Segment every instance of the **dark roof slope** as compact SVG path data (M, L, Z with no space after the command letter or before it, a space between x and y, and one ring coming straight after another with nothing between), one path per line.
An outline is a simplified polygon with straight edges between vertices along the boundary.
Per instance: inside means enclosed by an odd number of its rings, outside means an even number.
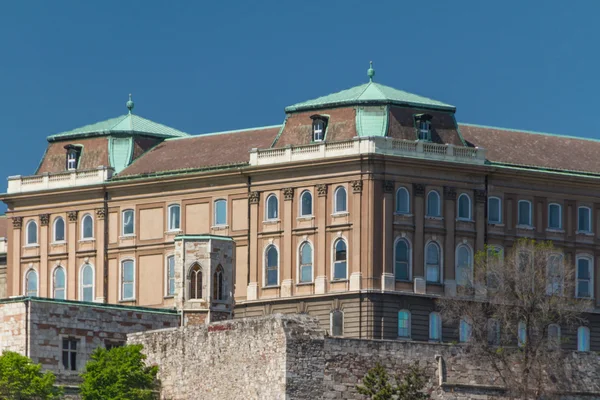
M482 147L487 150L487 158L490 162L557 170L574 171L593 173L600 173L600 163L597 158L600 153L600 141L596 140L507 129L466 124L460 123L459 127L462 135L465 140L475 146Z
M249 163L249 151L253 148L269 148L279 132L281 125L268 127L201 135L177 139L168 139L153 148L122 171L116 178L140 175L157 174L174 171L189 170L197 170L206 168Z

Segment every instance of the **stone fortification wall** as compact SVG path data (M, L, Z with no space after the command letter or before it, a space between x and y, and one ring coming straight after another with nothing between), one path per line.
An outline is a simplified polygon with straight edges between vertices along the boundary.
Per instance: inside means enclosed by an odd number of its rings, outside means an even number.
M0 350L5 350L17 352L24 355L28 345L26 332L27 326L25 303L16 301L0 304Z

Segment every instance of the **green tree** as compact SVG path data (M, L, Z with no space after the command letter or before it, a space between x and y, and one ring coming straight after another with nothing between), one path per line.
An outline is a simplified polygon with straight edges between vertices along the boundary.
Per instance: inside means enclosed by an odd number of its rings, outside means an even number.
M98 348L92 353L91 359L86 365L86 369L82 374L83 382L80 387L80 393L83 400L148 400L157 398L158 382L156 378L158 371L158 366L146 366L144 362L146 356L141 352L143 345L128 345L121 347L116 347L109 350Z
M368 396L372 400L426 400L430 398L429 395L423 392L426 382L424 375L424 371L415 365L411 366L403 376L396 376L392 378L381 364L378 363L375 367L368 371L367 375L363 379L362 385L357 386L357 391L361 394Z
M4 351L0 357L0 399L5 400L19 399L20 400L32 400L42 399L46 400L59 399L62 394L62 388L54 386L55 380L55 375L51 372L42 373L40 364L35 364L27 357L11 351Z

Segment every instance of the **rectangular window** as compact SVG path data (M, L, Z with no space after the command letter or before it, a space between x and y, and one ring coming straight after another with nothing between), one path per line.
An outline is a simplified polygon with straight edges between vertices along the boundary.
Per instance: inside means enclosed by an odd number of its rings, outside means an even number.
M222 225L226 225L226 219L227 215L226 212L227 204L226 200L217 200L214 204L215 208L214 213L214 224L217 226Z
M312 281L312 265L308 264L309 265L302 265L300 269L301 269L300 274L301 274L300 281L301 282L303 283Z
M523 201L519 201L518 206L518 224L521 225L527 226L531 226L531 203L528 201L521 200Z
M127 260L122 262L122 276L121 274L122 282L122 291L121 296L123 300L134 299L134 264L132 260Z
M488 200L488 222L493 224L497 224L501 223L501 202L500 198L494 197L490 197Z
M175 260L174 256L170 256L167 260L167 296L171 296L175 294Z
M589 208L585 207L579 207L578 212L578 231L588 233L592 232L591 231L591 211Z
M63 366L66 370L75 371L77 370L77 348L79 339L69 338L62 338L62 362Z
M430 126L430 122L425 120L421 120L420 122L419 120L419 140L431 141Z
M550 204L548 208L548 228L553 229L561 229L561 209L560 205L556 204Z
M591 261L587 258L579 258L577 261L577 297L584 298L591 297Z
M133 235L134 233L134 211L132 210L125 210L122 214L122 231L123 235Z
M410 338L410 313L407 311L400 311L398 314L398 337L403 338Z
M180 228L180 206L178 205L171 205L168 209L169 213L168 222L169 229L170 231L179 230Z

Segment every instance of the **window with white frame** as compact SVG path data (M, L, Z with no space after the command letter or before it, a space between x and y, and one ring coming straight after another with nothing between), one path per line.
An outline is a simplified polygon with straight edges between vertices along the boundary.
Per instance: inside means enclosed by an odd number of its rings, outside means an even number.
M456 276L456 281L457 285L468 285L472 282L473 266L473 259L471 250L468 245L462 244L457 247L456 254L456 268L455 272Z
M518 332L517 336L518 342L518 346L521 347L525 346L527 339L527 327L525 322L523 321L519 321L518 324Z
M91 215L90 214L86 214L82 219L81 226L81 233L82 231L81 238L84 239L91 239L94 237L93 232L93 219Z
M327 121L327 118L323 116L312 116L313 121L312 128L312 142L319 142L324 140Z
M64 300L66 292L66 280L65 271L63 267L59 266L54 269L53 276L53 298L55 299Z
M431 141L431 122L429 121L424 119L420 119L418 122L418 139L421 140L427 141Z
M32 269L27 272L27 273L25 277L25 295L34 297L38 295L38 275L36 271Z
M548 295L559 295L559 296L563 294L564 281L563 260L563 256L560 254L552 254L548 256L547 275L547 291L546 289Z
M488 319L487 324L487 340L489 345L499 345L500 343L500 325L498 320L494 319Z
M168 256L167 259L166 284L167 282L166 289L166 296L173 296L175 293L175 256Z
M130 210L124 210L122 213L122 233L124 236L129 235L133 235L134 233L134 210L128 209Z
M168 206L168 230L171 231L178 231L180 230L181 208L179 204L173 204Z
M333 310L330 315L330 330L332 336L343 336L344 332L344 315L343 311L339 310Z
M581 232L586 233L590 233L591 231L591 209L587 207L579 207L578 210L578 231Z
M402 310L398 312L398 337L407 339L411 337L411 315L410 311L406 310Z
M462 318L459 323L459 340L461 343L465 343L469 341L471 339L472 331L472 323L471 323L469 318Z
M405 239L398 239L395 245L394 254L394 268L395 280L406 281L410 280L410 247L409 242Z
M498 224L502 223L502 219L501 200L499 197L488 197L488 223L493 224Z
M342 213L347 212L347 193L346 189L342 186L340 186L335 190L334 197L334 213Z
M581 352L588 352L590 349L590 332L589 328L584 326L579 326L577 332L577 350Z
M214 226L223 226L227 224L227 201L224 199L219 199L214 202Z
M80 300L85 301L92 302L94 299L94 273L93 268L90 264L86 264L81 268L80 285Z
M562 227L561 204L552 203L548 205L548 228L557 230L562 229Z
M272 194L267 197L266 204L266 219L269 220L277 220L278 218L278 200L275 194Z
M213 275L213 300L224 300L224 286L223 277L224 273L221 265L218 265Z
M277 286L279 283L278 275L279 269L278 262L279 264L279 256L277 248L273 245L268 245L265 251L265 280L266 286Z
M190 285L189 298L199 300L197 299L202 299L203 293L202 288L203 290L203 279L201 267L197 264L195 264L190 268L189 279Z
M299 283L305 283L312 282L313 266L313 260L312 247L309 242L303 242L299 249L299 256L300 260L299 267Z
M67 170L71 171L77 169L78 158L78 154L76 150L71 150L67 152Z
M65 241L65 223L63 218L62 217L58 217L54 219L53 228L53 241L56 242L60 242Z
M313 210L312 199L312 195L310 191L306 190L304 191L303 191L300 197L300 216L312 216Z
M31 245L36 244L38 243L38 239L37 224L35 221L32 220L27 223L26 229L27 241L26 240L27 245Z
M62 338L62 364L64 369L70 371L77 371L77 347L81 340L74 338Z
M558 349L561 345L561 329L559 325L555 324L550 324L548 327L547 336L548 334L548 344L550 348Z
M440 248L438 244L434 242L430 242L426 248L426 281L433 283L440 283L440 257Z
M133 260L125 260L121 262L121 300L130 300L134 299L134 293L135 277L134 264Z
M333 280L340 280L347 279L347 249L346 242L342 239L337 239L334 245L334 251Z
M588 256L577 256L576 261L577 266L576 275L577 280L576 283L576 296L579 298L588 298L592 297L593 270L592 271L593 263L592 258Z
M471 220L471 200L469 196L467 194L463 193L458 198L458 206L457 204L458 212L458 219L463 220Z
M439 342L442 338L442 330L441 317L439 313L435 312L431 312L429 315L429 340Z
M518 225L528 226L532 225L531 202L526 200L520 200L518 203Z
M410 196L408 190L404 187L399 187L396 193L396 213L403 214L410 214Z
M434 190L433 190L428 193L427 200L427 213L426 215L430 217L438 217L441 215L440 210L440 197L438 192Z

